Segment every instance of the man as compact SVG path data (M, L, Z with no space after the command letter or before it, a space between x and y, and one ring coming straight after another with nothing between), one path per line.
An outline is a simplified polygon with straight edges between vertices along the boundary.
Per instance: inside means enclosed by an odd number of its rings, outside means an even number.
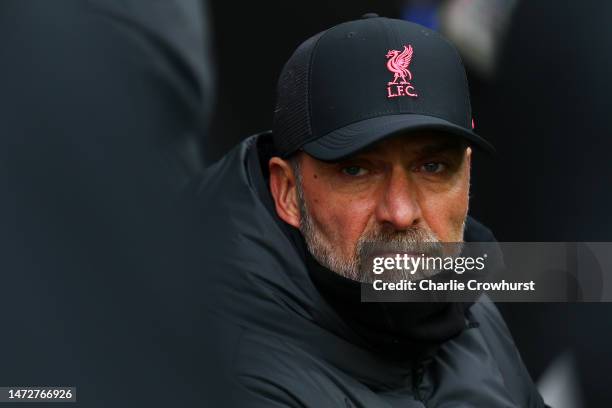
M252 136L206 172L199 192L216 239L208 244L210 281L204 293L220 327L222 373L234 386L229 406L336 407L436 407L542 407L543 403L525 369L503 321L493 305L485 299L476 303L361 303L359 294L364 247L373 243L397 249L424 242L493 241L491 232L467 216L472 146L490 151L492 146L474 133L465 73L456 50L436 33L412 23L366 15L363 19L338 25L307 40L295 51L280 76L273 132Z

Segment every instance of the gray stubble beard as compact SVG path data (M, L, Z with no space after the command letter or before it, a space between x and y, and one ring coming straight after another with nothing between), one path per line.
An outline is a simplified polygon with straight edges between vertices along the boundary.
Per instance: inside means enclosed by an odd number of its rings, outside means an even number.
M344 259L336 254L332 245L326 238L311 216L304 197L300 167L298 161L293 161L292 166L295 174L297 197L300 214L300 230L305 240L308 249L312 256L324 267L347 278L362 282L371 282L371 262L374 256L383 253L401 253L424 254L428 256L442 256L446 250L433 232L420 228L413 228L401 231L394 231L382 228L364 233L357 242L353 255L348 259ZM414 280L425 277L421 274L411 274L405 270L398 270L393 273L387 274L384 280L395 281L402 279ZM462 228L462 237L465 226L465 219ZM456 248L452 252L460 252L460 248ZM430 276L436 272L428 271Z

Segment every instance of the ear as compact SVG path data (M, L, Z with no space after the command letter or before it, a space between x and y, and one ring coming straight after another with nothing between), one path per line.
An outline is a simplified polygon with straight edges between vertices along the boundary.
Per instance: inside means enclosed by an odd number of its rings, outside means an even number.
M296 176L290 163L278 157L272 157L269 162L270 184L270 190L274 201L277 214L283 221L296 228L300 227L300 213L297 195Z
M469 188L471 181L471 173L472 155L473 151L471 147L467 146L465 153L464 163L465 161L465 170L467 179L468 187Z
M466 163L468 167L468 169L471 169L472 150L472 148L468 146L466 149Z

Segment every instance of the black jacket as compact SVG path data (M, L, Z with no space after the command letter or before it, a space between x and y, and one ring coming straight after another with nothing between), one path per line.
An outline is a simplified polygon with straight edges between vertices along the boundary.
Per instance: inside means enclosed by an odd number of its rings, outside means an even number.
M209 282L207 288L210 310L223 327L219 359L230 386L233 400L224 402L229 406L252 407L486 407L544 407L543 402L529 376L501 316L493 304L484 297L466 310L466 328L458 335L441 345L428 359L416 363L405 359L401 348L390 353L377 353L323 297L313 281L305 263L305 251L298 234L276 216L266 184L268 134L249 138L207 170L199 188L200 203L210 218L209 231L215 236L206 249L209 253ZM471 219L466 232L467 237L481 241L492 239L491 232Z

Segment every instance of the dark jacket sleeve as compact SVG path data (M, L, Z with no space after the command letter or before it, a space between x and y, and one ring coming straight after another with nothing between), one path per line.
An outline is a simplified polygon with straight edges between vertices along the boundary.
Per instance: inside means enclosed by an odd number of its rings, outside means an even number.
M171 167L160 147L174 136L193 128L193 112L198 109L184 74L177 70L171 52L137 26L104 13L85 0L9 0L0 2L0 196L0 269L2 277L0 349L4 350L0 373L0 383L24 386L76 386L80 405L89 407L168 406L199 406L201 388L189 382L200 374L202 345L191 347L198 336L193 330L195 304L188 305L190 289L202 285L188 281L202 275L202 267L188 248L193 237L184 227L194 222L195 213L174 210L172 197L180 173Z

